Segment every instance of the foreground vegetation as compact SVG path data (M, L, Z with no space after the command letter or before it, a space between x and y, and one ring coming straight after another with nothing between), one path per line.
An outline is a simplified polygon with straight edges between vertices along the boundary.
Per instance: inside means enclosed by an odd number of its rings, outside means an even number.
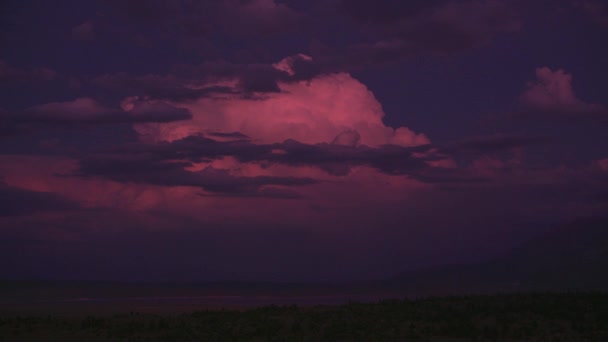
M163 315L133 313L109 316L66 317L62 318L50 316L8 317L0 318L0 341L229 341L233 340L270 341L410 341L491 341L495 340L588 341L608 341L608 293L587 293L539 294L512 294L485 296L468 296L406 300L393 300L370 304L353 303L340 306L321 306L306 308L273 306L242 311L234 310L197 311L189 314Z

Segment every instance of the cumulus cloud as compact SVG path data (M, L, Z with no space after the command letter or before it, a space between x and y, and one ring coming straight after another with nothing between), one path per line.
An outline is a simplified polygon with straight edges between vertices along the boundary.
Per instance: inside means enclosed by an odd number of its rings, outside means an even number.
M347 130L337 135L332 142L333 145L338 145L354 147L358 144L360 140L360 136L358 132L356 131L351 130Z
M384 114L381 105L365 85L346 73L339 73L318 76L309 81L287 82L278 82L280 93L265 93L263 97L251 99L239 97L228 97L224 99L203 98L189 103L173 103L177 106L187 108L193 115L193 121L177 123L136 125L135 129L145 141L172 141L207 131L230 132L240 132L250 137L254 141L260 143L275 143L291 139L309 144L333 142L339 135L346 131L356 131L360 137L359 143L370 146L377 146L385 144L394 144L404 146L412 146L428 144L430 140L423 134L418 134L405 127L394 129L385 125L382 121Z
M83 97L85 98L78 98L72 101L49 103L28 108L22 112L14 114L5 114L6 119L18 122L63 124L85 124L118 123L161 122L167 122L191 119L191 114L185 109L175 107L166 103L155 101L139 101L135 99L124 109L108 107L91 98Z
M601 110L602 106L585 102L577 97L572 86L573 76L561 69L553 71L547 67L536 68L536 80L528 82L525 90L520 97L520 103L527 108L535 110L562 112L588 112Z

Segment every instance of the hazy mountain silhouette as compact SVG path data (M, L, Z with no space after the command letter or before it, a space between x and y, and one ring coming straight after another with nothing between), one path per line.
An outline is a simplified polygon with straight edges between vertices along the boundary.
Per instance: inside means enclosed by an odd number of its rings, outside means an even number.
M470 293L506 291L554 291L577 290L608 290L608 218L594 218L592 219L581 219L568 224L556 227L518 247L506 254L489 261L476 264L466 265L445 266L404 273L389 280L387 286L399 289L407 294L421 295L459 293Z
M332 284L316 283L236 282L196 283L138 283L71 281L0 281L0 302L18 306L43 300L53 299L64 305L63 300L73 299L94 301L110 299L122 306L125 300L138 299L138 306L146 297L157 302L162 299L164 307L178 306L189 300L202 307L209 305L229 305L231 300L235 306L304 303L309 304L331 302L365 301L387 298L459 294L475 294L522 291L608 290L608 236L608 218L580 220L554 228L501 256L488 261L466 265L450 265L405 272L389 279L359 283L338 283ZM260 302L251 302L249 298L263 298Z

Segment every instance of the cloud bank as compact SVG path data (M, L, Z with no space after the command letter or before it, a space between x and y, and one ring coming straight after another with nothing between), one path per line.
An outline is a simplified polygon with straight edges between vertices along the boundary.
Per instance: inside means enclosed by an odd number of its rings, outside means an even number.
M291 139L309 144L322 143L331 143L347 132L358 135L357 143L370 146L379 146L385 144L393 144L403 146L416 146L430 143L429 139L423 134L419 134L406 127L392 128L386 126L383 122L384 113L380 104L368 88L345 72L318 76L309 81L285 82L278 82L279 92L273 93L263 93L253 99L227 95L223 98L204 98L191 102L175 104L188 109L194 118L188 123L136 125L135 129L145 141L173 141L208 131L231 132L239 132L248 136L257 143L275 143ZM286 60L277 65L285 70Z
M166 103L155 101L131 101L129 105L122 109L105 106L91 98L86 97L82 98L78 98L72 101L48 103L31 107L22 112L14 113L5 112L3 115L5 120L23 123L72 124L93 124L116 123L164 122L169 122L174 121L187 120L192 117L188 110L172 106Z

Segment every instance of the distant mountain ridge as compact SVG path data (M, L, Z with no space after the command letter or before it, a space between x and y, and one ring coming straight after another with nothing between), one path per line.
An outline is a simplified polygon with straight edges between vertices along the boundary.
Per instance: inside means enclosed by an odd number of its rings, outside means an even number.
M608 290L608 218L580 219L569 224L555 227L501 256L484 262L464 265L448 265L405 272L389 279L358 283L295 283L231 281L196 283L130 283L106 281L0 281L0 300L35 299L88 298L170 297L175 296L241 296L245 297L266 296L284 297L295 296L342 296L352 294L354 298L371 294L389 298L461 294L477 294L520 291L525 292L535 291Z
M403 273L389 280L387 286L401 290L406 293L419 294L481 293L511 291L556 291L579 290L608 290L608 218L591 218L577 220L550 230L504 255L482 263L467 265L444 266L416 271Z

